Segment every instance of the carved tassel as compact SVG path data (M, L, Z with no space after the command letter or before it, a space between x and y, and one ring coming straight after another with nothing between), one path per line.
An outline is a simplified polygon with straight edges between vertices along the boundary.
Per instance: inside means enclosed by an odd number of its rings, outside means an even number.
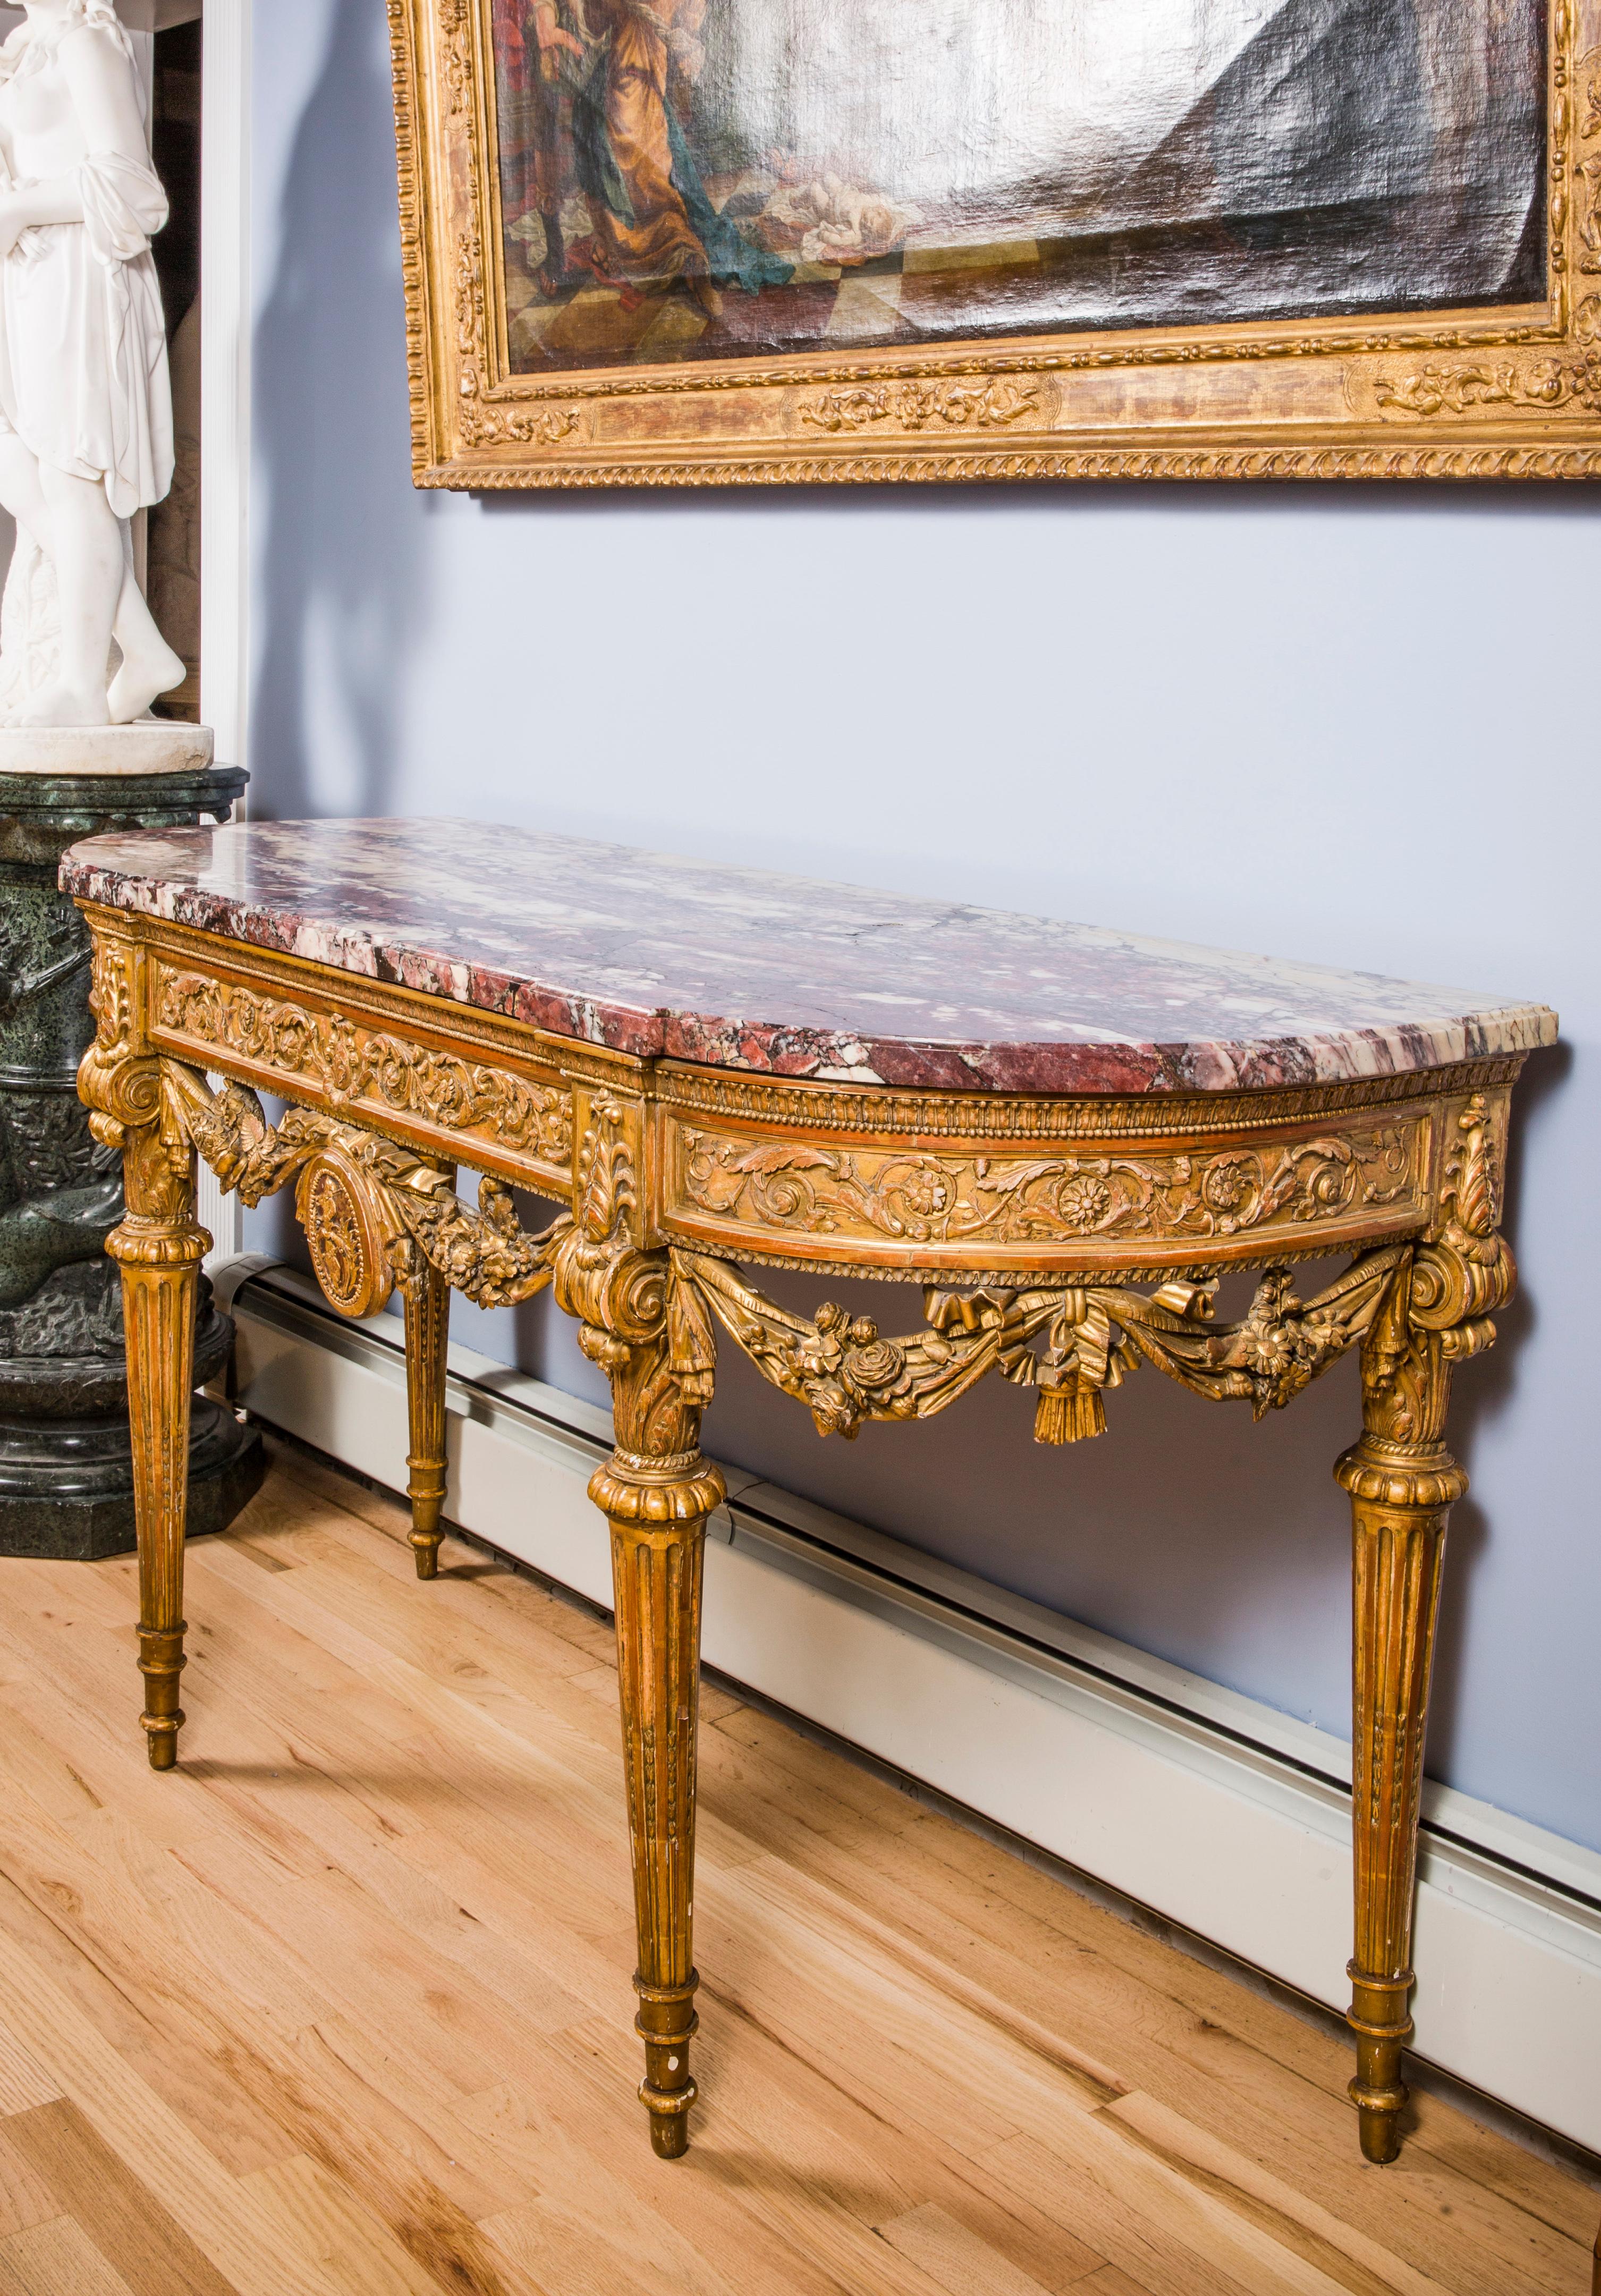
M1034 1431L1036 1442L1059 1446L1099 1436L1105 1431L1106 1423L1101 1390L1075 1382L1071 1385L1039 1391Z

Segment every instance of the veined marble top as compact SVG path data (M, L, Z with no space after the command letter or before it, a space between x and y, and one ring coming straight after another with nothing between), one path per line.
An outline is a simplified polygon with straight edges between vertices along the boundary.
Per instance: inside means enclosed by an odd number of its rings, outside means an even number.
M250 824L101 836L73 847L61 865L62 888L81 898L513 1016L560 1036L718 1067L872 1084L1082 1094L1270 1087L1416 1070L1554 1043L1557 1016L1545 1006L1493 996L1176 943L1094 927L662 856L641 850L466 822L406 819Z

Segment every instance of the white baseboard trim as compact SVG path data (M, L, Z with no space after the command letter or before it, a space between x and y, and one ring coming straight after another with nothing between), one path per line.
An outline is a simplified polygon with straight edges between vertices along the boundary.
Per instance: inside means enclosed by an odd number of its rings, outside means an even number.
M709 1539L703 1650L708 1663L1311 1997L1342 2010L1350 1935L1349 1744L1080 1626L746 1474L728 1471L729 1499ZM1601 2152L1601 1856L1448 1788L1426 1788L1416 1933L1418 2051L1437 2065L1581 2144ZM611 1439L606 1414L453 1344L449 1390L450 1521L602 1605L612 1604L607 1536L585 1487ZM254 1414L391 1488L402 1485L407 1444L401 1329L393 1316L342 1324L305 1281L275 1262L247 1258L219 1272L219 1291L239 1320L235 1398Z

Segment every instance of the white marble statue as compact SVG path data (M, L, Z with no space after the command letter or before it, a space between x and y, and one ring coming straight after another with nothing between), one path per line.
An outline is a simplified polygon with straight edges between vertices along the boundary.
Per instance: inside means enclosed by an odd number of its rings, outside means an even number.
M168 200L150 161L141 74L110 0L25 0L26 20L0 48L0 501L17 521L18 540L0 613L0 726L87 727L129 724L185 677L184 663L160 636L135 575L130 519L167 495L173 475L173 422L165 323L149 241L167 220Z

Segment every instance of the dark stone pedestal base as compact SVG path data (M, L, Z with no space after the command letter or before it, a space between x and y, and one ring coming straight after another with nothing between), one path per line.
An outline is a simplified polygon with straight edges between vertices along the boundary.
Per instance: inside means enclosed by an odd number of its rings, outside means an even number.
M0 1554L86 1560L134 1549L135 1532L119 1276L103 1247L123 1211L119 1155L95 1142L76 1089L77 1067L95 1028L88 1003L92 951L85 921L57 885L62 852L78 840L106 832L226 821L248 777L236 768L155 773L0 774ZM213 1404L195 1399L190 1454L190 1530L219 1529L258 1488L265 1469L260 1439ZM232 1325L213 1308L202 1280L194 1378L200 1387L220 1373L231 1347ZM100 732L86 738L86 754L121 736ZM125 729L142 740L157 729Z
M91 1560L133 1551L136 1546L131 1447L122 1365L103 1357L32 1357L0 1362L0 1555ZM259 1488L267 1468L261 1437L209 1398L193 1398L190 1448L188 1532L191 1537L225 1528ZM213 1379L226 1363L232 1343L232 1323L205 1304L196 1334L196 1382Z
M28 1462L0 1435L0 1557L37 1557L86 1562L135 1550L136 1538L127 1429L122 1429L119 1461L80 1461L72 1457L74 1431L59 1425L52 1429L52 1456ZM261 1436L205 1398L196 1397L190 1459L187 1533L190 1538L222 1529L239 1513L262 1484L267 1464ZM109 1465L119 1492L94 1488Z

